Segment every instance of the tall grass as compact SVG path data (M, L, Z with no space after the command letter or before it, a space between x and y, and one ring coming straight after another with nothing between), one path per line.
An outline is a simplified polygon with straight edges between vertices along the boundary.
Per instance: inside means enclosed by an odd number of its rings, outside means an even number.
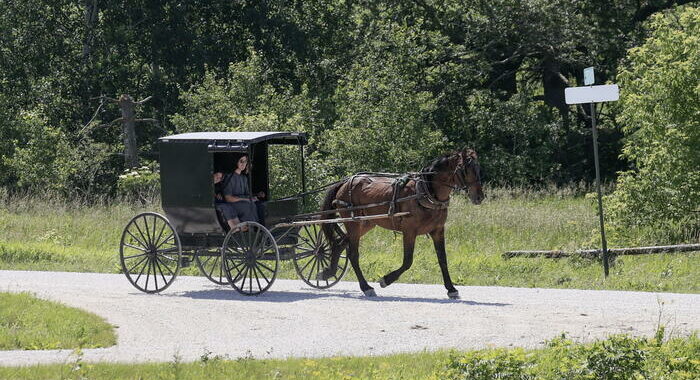
M506 188L488 189L486 202L478 206L472 205L461 195L454 195L447 224L447 248L449 265L453 281L462 285L494 285L693 292L700 292L700 270L695 263L700 255L696 253L619 257L611 270L611 276L605 279L599 262L579 258L557 259L536 258L503 260L500 254L509 250L532 249L555 249L570 250L599 247L598 220L595 211L595 198L584 196L589 189L582 184L561 188L528 189L524 188ZM129 219L143 211L162 212L157 198L150 198L137 202L121 199L64 199L52 196L39 197L29 194L10 195L0 192L0 269L10 269L118 272L118 246L122 231ZM361 266L368 280L374 281L402 264L402 238L392 232L375 228L361 242ZM418 237L413 267L400 278L401 282L428 283L443 283L431 240L426 237ZM667 244L671 241L663 241L639 231L627 231L629 241L646 244ZM297 278L292 265L287 261L281 268L281 278ZM619 246L627 241L613 239L610 246ZM183 274L196 274L196 268L186 268ZM350 269L346 279L355 279Z

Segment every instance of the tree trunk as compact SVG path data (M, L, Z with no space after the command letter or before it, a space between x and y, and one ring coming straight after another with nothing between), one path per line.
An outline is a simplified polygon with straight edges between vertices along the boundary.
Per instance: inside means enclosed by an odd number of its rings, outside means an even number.
M85 10L84 14L85 28L85 36L84 36L82 52L83 64L87 64L90 58L92 45L94 40L98 10L97 0L85 0Z
M125 163L125 168L132 168L139 166L135 127L136 120L135 117L135 108L136 104L129 95L123 94L119 99L118 103L121 111L122 117Z

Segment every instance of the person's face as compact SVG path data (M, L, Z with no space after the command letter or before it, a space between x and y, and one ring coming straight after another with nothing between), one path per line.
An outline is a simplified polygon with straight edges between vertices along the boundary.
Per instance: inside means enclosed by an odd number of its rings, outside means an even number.
M247 156L244 156L240 157L237 163L237 169L241 171L244 171L246 168L248 164L248 158Z
M215 183L220 183L223 178L223 173L219 172L215 172L213 175L214 184Z

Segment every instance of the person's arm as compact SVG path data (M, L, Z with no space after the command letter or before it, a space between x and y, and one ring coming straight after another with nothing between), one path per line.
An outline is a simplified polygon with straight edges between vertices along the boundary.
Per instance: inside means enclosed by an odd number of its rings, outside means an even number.
M230 203L248 200L247 198L243 198L234 194L236 186L236 181L240 181L240 178L236 177L232 177L228 179L223 191L225 201Z
M240 201L245 200L246 200L245 198L241 198L231 195L224 195L224 198L226 201L231 203Z

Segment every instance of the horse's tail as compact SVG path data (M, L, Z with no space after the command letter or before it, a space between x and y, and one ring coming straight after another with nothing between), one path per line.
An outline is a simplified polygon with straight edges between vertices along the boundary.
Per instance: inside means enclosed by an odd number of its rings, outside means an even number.
M333 203L335 200L340 187L347 181L343 180L332 185L331 186L326 193L324 200L322 204L321 211L326 211L335 209ZM322 226L322 230L324 234L327 241L331 243L332 252L336 252L335 246L337 241L337 237L335 236L336 230L334 227L334 224L328 223L323 223ZM323 214L322 219L330 219L334 218L338 214L334 213Z

